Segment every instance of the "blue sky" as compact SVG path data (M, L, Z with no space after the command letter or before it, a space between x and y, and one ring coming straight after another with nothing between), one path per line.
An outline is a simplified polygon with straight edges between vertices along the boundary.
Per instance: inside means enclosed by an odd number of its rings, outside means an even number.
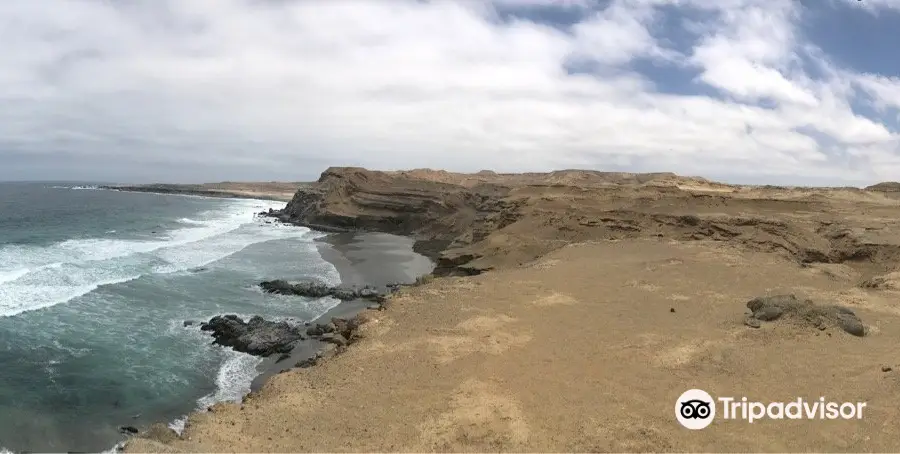
M312 179L328 165L356 165L386 169L431 167L458 170L538 171L567 168L625 171L669 171L745 183L857 185L900 178L900 58L895 50L900 27L900 0L458 0L319 0L139 0L127 2L44 0L10 0L0 5L0 64L0 180L204 181Z

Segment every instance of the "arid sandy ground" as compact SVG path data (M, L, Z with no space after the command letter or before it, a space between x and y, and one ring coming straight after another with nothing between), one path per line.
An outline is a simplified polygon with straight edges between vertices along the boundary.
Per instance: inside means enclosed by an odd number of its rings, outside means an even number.
M182 438L161 429L130 442L127 451L262 452L337 451L898 451L900 438L900 276L891 274L900 264L900 203L889 194L856 190L809 190L728 187L696 181L661 187L638 184L603 186L568 184L514 189L505 200L520 204L517 220L467 247L478 254L471 267L489 271L471 277L445 277L399 292L386 312L371 312L364 338L342 354L318 366L279 374L242 404L218 404L212 412L193 415ZM843 421L717 421L702 431L681 428L673 417L677 397L688 388L701 388L713 395L764 401L805 400L867 401L863 420ZM743 323L751 297L791 293L823 305L837 303L855 311L866 325L867 335L857 338L831 325L822 331L800 319L787 317L752 328Z
M237 194L264 199L280 200L289 201L297 189L302 183L259 182L243 183L245 182L227 182L225 183L210 183L202 185L202 189L213 191Z

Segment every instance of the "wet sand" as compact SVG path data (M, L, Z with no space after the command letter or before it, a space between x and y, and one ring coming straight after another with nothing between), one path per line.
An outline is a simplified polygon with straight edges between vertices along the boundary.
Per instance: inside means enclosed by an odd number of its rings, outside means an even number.
M341 233L331 234L316 241L320 253L324 259L334 265L341 277L342 286L359 287L370 286L385 290L387 285L395 283L410 284L415 282L418 277L430 273L434 266L431 260L413 251L413 240L401 236L379 233ZM278 354L265 359L258 367L260 374L251 384L251 391L258 391L272 375L293 369L298 362L315 355L325 344L315 339L309 339L293 349L289 358L278 361ZM374 303L370 301L357 300L342 302L311 323L330 321L334 317L348 319L365 310Z

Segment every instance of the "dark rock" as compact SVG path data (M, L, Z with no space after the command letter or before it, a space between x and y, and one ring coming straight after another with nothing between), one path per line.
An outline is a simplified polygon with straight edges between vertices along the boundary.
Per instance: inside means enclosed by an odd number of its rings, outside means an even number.
M784 313L784 309L780 307L776 306L763 306L753 313L754 318L763 321L773 321L778 319Z
M325 333L324 332L323 328L322 330L322 325L316 324L318 325L308 327L305 333L309 336L320 336Z
M291 295L294 294L294 286L286 281L282 280L274 280L272 281L264 281L259 284L260 288L267 293L271 293Z
M317 361L317 357L316 356L312 356L310 357L300 361L295 364L295 367L300 368L308 368L316 365Z
M670 313L674 313L676 312L675 308L670 308Z
M184 321L183 324L184 327L189 327L194 325L197 323L194 321L187 320L189 321Z
M855 336L862 337L866 335L866 330L860 319L853 315L845 313L838 313L837 320L838 326L846 332Z
M765 307L776 307L783 308L787 306L795 306L801 302L792 293L787 295L775 295L755 298L747 302L746 306L754 313Z
M377 289L369 287L364 287L357 292L359 298L366 299L374 299L382 295Z
M290 353L282 353L276 361L276 363L279 363L291 357Z
M335 326L335 332L345 335L349 330L347 321L343 319L334 317L331 321L331 324Z
M353 289L336 288L331 290L331 296L337 299L344 301L348 301L356 299L358 295Z
M132 435L136 434L140 431L138 429L132 426L120 426L118 429L120 433Z
M856 315L854 311L849 308L841 306L834 306L834 310L839 313L851 316L856 317Z
M881 369L882 372L888 372L892 371L892 367L888 366L884 365L886 366L882 366Z
M379 302L385 301L386 297L383 293L376 289L368 286L358 290L338 287L331 287L323 283L314 281L310 281L292 284L284 280L262 281L259 285L262 290L268 293L302 296L312 298L320 298L330 296L343 301L350 301L356 299L366 299Z
M325 333L321 338L322 341L326 342L340 346L346 346L348 343L347 339L342 335L338 333Z
M336 326L333 322L329 322L329 323L324 325L320 325L322 328L323 333L332 333L336 331Z
M269 356L276 353L286 353L293 349L294 342L301 339L301 333L295 328L284 322L276 322L268 321L258 316L254 316L246 323L235 315L213 317L205 326L205 331L212 331L216 344L231 347L235 350L259 356Z
M309 281L311 282L304 282L293 285L293 293L297 295L313 298L319 298L329 296L331 295L332 289L322 283Z

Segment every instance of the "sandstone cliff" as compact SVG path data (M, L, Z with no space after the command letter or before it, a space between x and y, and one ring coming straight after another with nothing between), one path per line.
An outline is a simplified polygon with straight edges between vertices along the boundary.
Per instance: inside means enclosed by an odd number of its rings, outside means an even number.
M373 171L360 168L332 167L323 172L317 182L301 187L284 210L276 215L286 221L325 231L344 230L370 230L411 236L417 240L416 249L437 261L436 275L475 274L498 267L525 263L564 245L575 242L646 237L723 241L748 249L782 253L802 263L841 263L850 261L866 268L880 268L900 257L900 245L877 237L849 220L834 203L853 200L892 207L895 203L879 192L821 188L798 190L779 188L732 186L669 173L637 174L573 170L524 174L498 174L487 170L469 175L424 169L391 172ZM810 212L820 213L812 218L800 214Z
M324 231L347 230L370 230L412 236L418 240L416 249L435 259L438 265L437 273L474 273L478 271L455 268L472 257L456 256L446 249L455 249L481 239L485 232L502 227L516 219L514 208L502 199L510 192L510 187L494 183L491 178L464 185L451 174L444 172L436 175L444 178L429 178L421 172L382 172L356 168L328 168L316 183L299 190L280 215L284 220Z

